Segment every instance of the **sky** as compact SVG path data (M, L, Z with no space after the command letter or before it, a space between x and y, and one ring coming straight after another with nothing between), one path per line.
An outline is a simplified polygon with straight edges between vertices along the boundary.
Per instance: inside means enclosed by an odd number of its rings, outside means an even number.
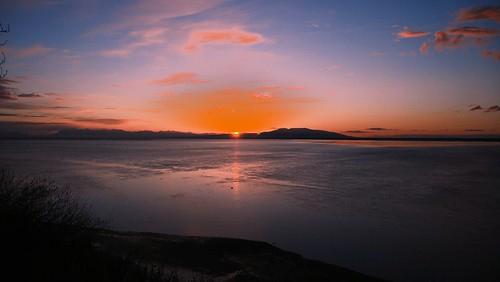
M0 41L9 40L1 47L6 59L1 72L9 71L0 82L0 130L54 131L63 128L94 128L136 130L169 130L199 132L259 132L285 127L304 127L334 131L357 136L402 135L437 135L500 134L500 7L496 1L356 1L228 1L219 0L113 1L3 0L0 20L4 29L9 25L10 32L0 33Z

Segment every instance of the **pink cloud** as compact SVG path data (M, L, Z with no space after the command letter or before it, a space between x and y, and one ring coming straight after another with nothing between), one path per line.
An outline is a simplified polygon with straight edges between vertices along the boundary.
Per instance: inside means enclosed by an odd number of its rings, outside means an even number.
M424 44L423 42L419 48L420 53L423 54L428 54L429 48L430 48L430 44L426 42L424 42Z
M461 27L448 29L447 32L448 34L457 35L461 35L469 37L477 37L492 36L496 36L500 35L500 30L488 28L476 27L468 26L466 27Z
M464 35L460 34L451 36L448 33L440 31L435 33L435 37L434 42L436 48L440 50L447 47L458 47L463 41Z
M461 46L468 42L469 43L474 43L477 45L482 45L487 42L487 38L500 35L500 31L496 29L485 28L477 27L472 27L467 27L451 28L445 31L439 31L435 33L434 45L438 50L442 50L445 48L453 48Z
M258 92L253 94L254 97L258 99L263 99L265 100L273 98L273 97L272 93L264 91L265 92Z
M405 29L401 31L397 34L398 38L416 38L425 36L429 35L429 32L419 31L415 31L408 28L403 28Z
M164 43L165 41L165 35L168 29L164 28L153 27L146 29L136 30L129 32L129 37L131 37L131 41L123 46L118 48L100 51L99 55L106 57L126 57L139 48Z
M456 20L459 21L482 20L493 20L497 22L500 22L500 6L495 7L489 6L484 6L486 7L469 8L460 10L457 16Z
M173 74L172 74L163 79L162 79L154 81L152 82L156 84L167 85L188 84L195 84L207 82L206 80L202 80L198 78L197 74L190 72L178 72Z
M217 29L195 30L190 33L189 38L183 48L186 51L195 51L199 49L202 45L218 43L219 44L226 44L241 45L246 46L261 43L264 41L264 37L260 34L246 31L240 28L236 28L224 29Z
M500 51L490 50L483 50L481 54L483 57L487 58L491 58L497 61L500 61Z
M11 55L16 58L21 59L39 56L44 55L52 51L53 49L54 48L49 48L44 46L40 44L36 44L30 47L18 49L10 49L8 50Z

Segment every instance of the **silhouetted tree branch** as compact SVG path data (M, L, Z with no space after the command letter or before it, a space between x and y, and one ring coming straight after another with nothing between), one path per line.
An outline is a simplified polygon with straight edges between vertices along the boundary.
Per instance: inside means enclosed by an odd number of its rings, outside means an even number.
M0 51L1 52L0 67L0 79L6 78L8 71L6 68L4 72L4 68L3 66L6 62L6 57L3 51ZM4 26L0 21L0 33L9 33L10 31L10 24L7 24L7 26ZM4 41L0 43L0 47L2 47L6 45L8 41L8 40L5 39Z

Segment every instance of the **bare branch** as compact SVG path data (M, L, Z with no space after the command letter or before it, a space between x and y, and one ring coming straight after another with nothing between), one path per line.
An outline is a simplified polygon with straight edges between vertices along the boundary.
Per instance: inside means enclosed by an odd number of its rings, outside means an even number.
M4 28L3 24L1 22L0 24L0 32L6 33L10 32L10 24L7 24L7 28Z
M8 73L8 70L3 68L2 65L4 65L6 62L6 57L3 51L0 51L2 56L0 60L0 79L2 79L6 77ZM10 24L7 24L6 28L0 21L0 33L9 33L10 31ZM9 40L4 40L4 41L0 43L0 47L2 47L6 45L8 41Z
M1 56L2 54L2 59L0 61L0 66L6 63L6 57L3 51L0 51Z
M0 67L0 79L2 79L6 77L8 73L8 72L7 68L4 73L3 68L4 67Z

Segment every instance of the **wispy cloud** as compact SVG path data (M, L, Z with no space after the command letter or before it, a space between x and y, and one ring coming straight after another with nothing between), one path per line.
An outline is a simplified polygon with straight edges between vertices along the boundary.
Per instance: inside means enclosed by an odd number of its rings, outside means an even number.
M25 93L17 95L17 97L26 98L39 98L44 97L40 94L34 93Z
M482 110L483 108L479 105L473 105L469 110L469 111L473 111Z
M450 48L459 46L463 41L464 37L462 34L451 36L449 35L445 32L440 31L435 33L434 38L434 43L435 47L439 50L443 50L445 48Z
M400 38L417 38L426 36L430 34L429 32L421 31L416 31L411 29L407 27L406 26L403 30L397 33L397 37Z
M202 46L208 44L223 44L238 45L247 46L256 44L264 42L264 38L260 33L250 32L238 27L232 27L234 28L222 29L215 29L193 30L190 34L188 40L184 45L183 50L190 52L198 50Z
M166 41L165 36L168 29L164 28L155 27L152 28L137 30L129 32L130 42L129 42L118 48L110 49L99 52L99 55L107 57L126 57L139 48L163 43Z
M419 50L421 54L428 54L430 46L430 44L426 42L425 42L420 45Z
M17 49L18 48L9 48L7 49L9 53L13 58L20 59L31 58L33 57L45 55L55 49L47 47L40 44L36 44L34 45L29 47Z
M271 92L265 91L261 91L263 92L257 92L253 94L253 98L254 97L257 99L265 99L263 100L271 99L273 98L273 94Z
M483 50L481 54L483 57L487 58L491 58L497 61L500 61L500 51L490 50Z
M456 18L457 21L461 21L482 20L493 20L500 23L500 6L485 6L483 7L468 8L460 10Z
M456 35L461 35L469 37L477 37L492 36L496 36L500 35L500 30L496 29L479 27L470 26L466 26L464 27L451 28L447 30L448 35L449 34Z
M500 106L496 105L492 106L485 110L485 112L499 112L500 110Z
M151 0L147 1L138 1L131 5L124 6L120 9L117 10L111 20L111 23L101 25L87 33L87 35L91 35L108 34L115 31L129 30L135 28L156 25L168 20L188 16L192 16L213 8L223 2L222 0L171 0L167 1L161 0Z
M125 119L105 118L70 118L67 120L76 121L74 122L88 123L106 125L119 125L124 123L128 121Z
M158 80L153 81L154 84L167 85L188 84L195 84L208 82L205 80L203 80L198 77L198 75L192 72L178 72L168 76L165 78Z
M391 130L393 129L378 127L370 127L372 128L368 128L365 130L376 131L386 131Z
M58 103L59 99L41 99L45 96L53 96L53 93L47 93L44 95L33 92L34 93L25 93L17 94L21 91L12 85L18 82L10 79L0 79L0 109L10 110L14 111L21 110L19 111L28 110L32 111L35 110L53 110L70 109L71 107L61 105ZM36 99L30 99L32 98L38 98Z
M434 36L433 40L428 40L420 45L419 50L421 54L428 54L432 46L438 51L442 51L448 48L455 48L468 45L477 46L482 46L491 42L491 38L494 37L500 36L500 29L486 27L470 26L463 26L459 27L453 27L447 28L434 32ZM462 9L458 13L454 23L467 21L491 19L492 20L499 21L500 15L500 6L488 6L486 7L479 7ZM397 34L398 39L403 38L416 38L425 36L429 34L429 32L419 31L415 31L406 27ZM485 57L497 58L495 51L490 51L486 50L481 54Z
M496 105L495 105L488 107L483 107L480 105L471 105L469 109L469 111L482 111L486 113L495 112L496 112L500 111L500 106Z
M349 130L345 131L342 132L346 133L359 134L364 134L369 133L368 131L358 130Z
M16 83L16 81L8 79L0 79L0 101L3 100L17 100L16 95L15 97L14 93L16 89L10 85Z
M8 113L0 113L0 117L19 117L36 118L40 118L47 117L47 115L41 114L26 114Z

